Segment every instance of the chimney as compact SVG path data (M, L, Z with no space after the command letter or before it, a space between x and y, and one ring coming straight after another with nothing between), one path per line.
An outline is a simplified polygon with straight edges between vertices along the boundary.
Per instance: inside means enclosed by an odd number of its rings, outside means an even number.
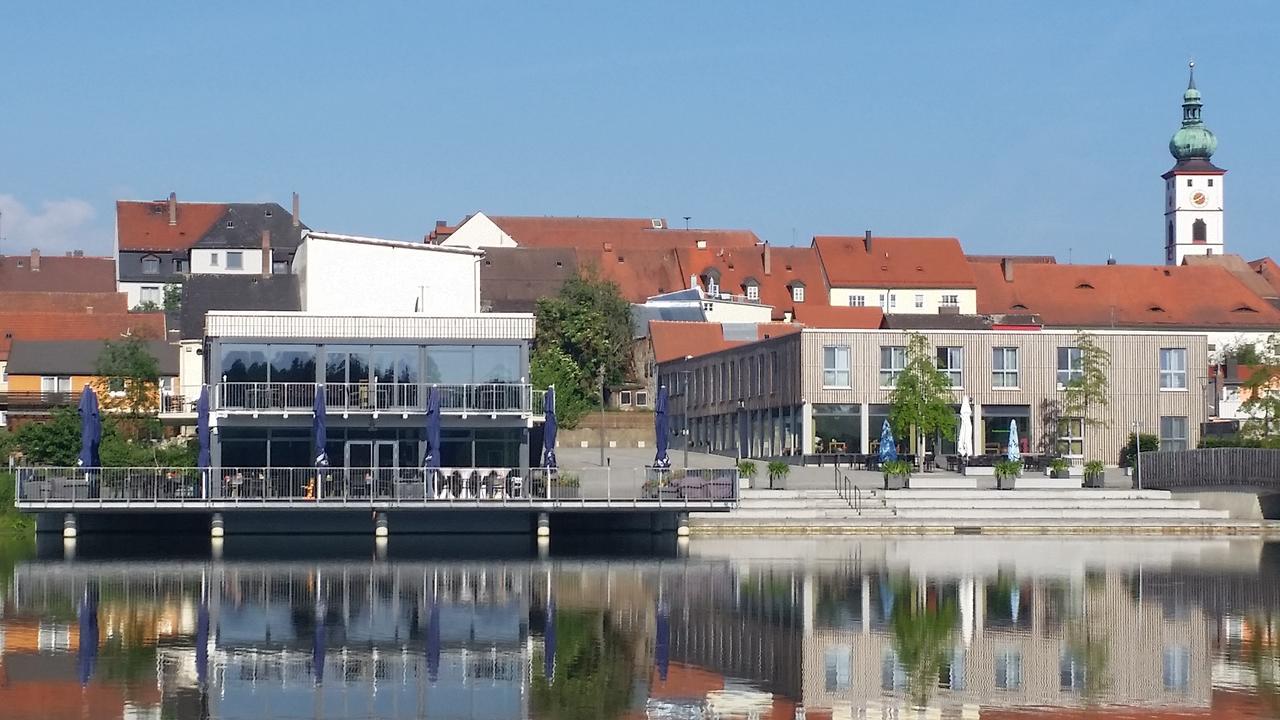
M294 228L298 228L300 224L300 220L299 216L300 210L300 200L298 192L292 192L292 224Z
M763 251L763 271L765 276L771 276L771 252L769 243L765 241Z
M1106 264L1110 266L1112 265L1116 265L1117 263L1116 259L1113 256L1109 255L1108 260L1107 258Z
M1005 257L1007 258L1002 258L1000 262L1004 279L1005 282L1009 283L1013 282L1013 263L1012 259Z
M872 250L872 234L869 229L865 231L864 242L865 252L870 254Z
M177 222L177 205L176 192L171 192L168 200L169 220L169 226L176 226Z
M272 273L272 258L270 236L270 230L263 228L261 237L262 255L261 273L263 277L270 277Z
M40 270L40 252L38 248L33 248L30 253L30 271L36 272Z

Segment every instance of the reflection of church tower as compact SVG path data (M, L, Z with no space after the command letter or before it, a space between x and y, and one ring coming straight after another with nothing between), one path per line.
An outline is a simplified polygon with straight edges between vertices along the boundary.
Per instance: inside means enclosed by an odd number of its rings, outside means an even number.
M1191 63L1191 76L1184 96L1182 126L1171 139L1169 149L1176 161L1175 166L1162 176L1166 184L1165 216L1166 264L1180 264L1187 255L1218 255L1225 252L1223 230L1223 179L1226 171L1213 165L1210 160L1217 146L1216 136L1204 125L1201 116L1201 96L1194 82L1194 63Z

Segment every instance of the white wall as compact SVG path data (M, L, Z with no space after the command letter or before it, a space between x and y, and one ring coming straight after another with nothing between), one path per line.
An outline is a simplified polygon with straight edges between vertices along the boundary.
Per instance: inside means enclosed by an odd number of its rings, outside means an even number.
M0 360L0 392L7 392L8 388L7 375L7 360Z
M513 238L482 213L478 212L467 220L450 236L440 243L443 246L480 248L485 247L516 247L517 245Z
M466 315L480 313L479 268L480 252L429 245L315 234L308 234L295 257L294 268L299 275L303 312L338 315L370 314L377 315L404 315L419 312L435 316Z
M182 396L189 402L194 402L199 396L204 380L204 355L200 352L203 343L200 339L179 342L179 372L177 393Z
M1223 188L1225 178L1221 176L1189 175L1177 175L1166 181L1165 213L1166 231L1168 221L1173 219L1176 244L1174 264L1181 264L1186 255L1222 254L1225 250ZM1198 218L1206 222L1206 242L1201 244L1192 243L1192 225ZM1194 194L1204 194L1205 202L1198 206L1191 201Z
M203 249L193 248L190 252L190 272L196 274L260 274L262 270L262 248L246 249ZM227 252L238 252L242 254L242 264L240 269L232 270L227 268Z
M771 321L772 315L772 306L767 305L704 299L702 303L707 321L719 323L766 323Z
M127 306L131 309L142 302L143 288L156 288L158 292L157 304L163 305L163 298L165 282L131 282L117 281L117 288L118 292L126 293L127 297Z
M851 297L861 295L867 307L881 307L880 296L887 295L893 298L894 302L883 309L888 313L913 314L937 314L944 295L955 295L958 302L959 313L969 315L976 314L976 289L924 289L912 288L900 289L868 288L830 288L830 305L840 307L849 307ZM916 307L916 295L921 295L923 307Z
M1264 349L1270 334L1265 332L1210 331L1205 333L1209 347L1209 360L1215 362L1220 361L1225 350L1232 347L1252 344L1260 351Z

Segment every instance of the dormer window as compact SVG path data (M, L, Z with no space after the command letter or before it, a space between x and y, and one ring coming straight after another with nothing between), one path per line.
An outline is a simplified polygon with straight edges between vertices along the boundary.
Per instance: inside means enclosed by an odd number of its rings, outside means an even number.
M709 295L715 295L719 293L720 279L720 272L714 268L708 268L700 277Z
M1234 308L1232 312L1236 312L1255 313L1259 311L1247 305L1242 305Z
M1090 290L1095 289L1093 285L1087 282L1080 282L1076 287L1076 289L1086 290Z
M151 255L147 255L142 258L142 272L146 275L158 275L160 272L160 260L157 256Z
M792 301L796 303L801 303L805 301L805 288L803 284L796 283L791 286Z
M1147 308L1152 312L1163 313L1164 309L1158 305L1154 305Z
M759 285L752 283L747 283L744 288L746 298L751 301L758 301L760 297L760 290Z

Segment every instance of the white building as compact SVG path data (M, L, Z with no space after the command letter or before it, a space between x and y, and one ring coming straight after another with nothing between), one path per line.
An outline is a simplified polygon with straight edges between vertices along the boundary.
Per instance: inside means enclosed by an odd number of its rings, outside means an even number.
M1201 98L1192 74L1183 98L1183 113L1182 126L1170 140L1169 149L1176 161L1176 165L1162 176L1165 182L1165 264L1178 265L1189 255L1222 255L1225 251L1223 207L1225 171L1209 161L1217 147L1216 136L1204 125L1201 115Z

